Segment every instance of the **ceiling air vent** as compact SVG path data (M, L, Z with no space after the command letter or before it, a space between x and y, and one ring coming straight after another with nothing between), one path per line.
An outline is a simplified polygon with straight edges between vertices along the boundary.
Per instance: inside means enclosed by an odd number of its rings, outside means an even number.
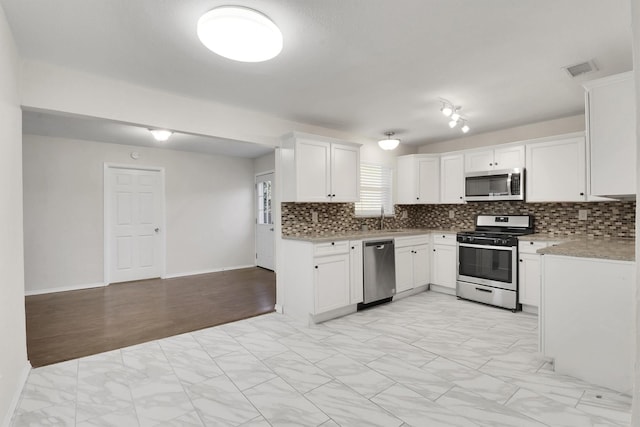
M563 67L571 77L575 78L577 76L593 72L598 70L598 69L592 60L585 62L569 66Z

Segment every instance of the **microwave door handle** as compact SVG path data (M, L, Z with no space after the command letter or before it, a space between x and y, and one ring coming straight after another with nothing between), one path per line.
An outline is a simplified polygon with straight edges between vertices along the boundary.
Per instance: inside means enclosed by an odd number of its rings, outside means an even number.
M510 173L506 176L508 176L507 181L507 191L506 195L509 195L513 193L512 188L512 174Z

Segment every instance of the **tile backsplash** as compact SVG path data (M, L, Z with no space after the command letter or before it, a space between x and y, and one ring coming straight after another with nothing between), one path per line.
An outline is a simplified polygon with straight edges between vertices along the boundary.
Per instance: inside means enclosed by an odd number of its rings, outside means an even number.
M616 201L614 202L548 203L503 202L474 202L458 205L396 205L396 216L384 218L384 227L388 229L399 228L432 228L447 229L452 228L473 229L475 216L479 214L533 214L536 232L564 236L635 238L635 201ZM360 230L364 224L371 229L380 228L380 218L364 218L354 216L354 203L282 203L282 235L329 234L340 232ZM587 210L587 221L578 220L578 210ZM312 212L318 212L318 222L312 222ZM453 211L453 219L449 218Z

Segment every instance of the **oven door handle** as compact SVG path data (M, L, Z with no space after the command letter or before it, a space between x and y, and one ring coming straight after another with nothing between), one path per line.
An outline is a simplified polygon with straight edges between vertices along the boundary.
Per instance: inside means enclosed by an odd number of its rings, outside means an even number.
M502 246L484 245L472 244L462 243L458 243L459 247L475 248L479 249L500 250L507 251L511 251L516 247L514 246L505 246L507 247Z

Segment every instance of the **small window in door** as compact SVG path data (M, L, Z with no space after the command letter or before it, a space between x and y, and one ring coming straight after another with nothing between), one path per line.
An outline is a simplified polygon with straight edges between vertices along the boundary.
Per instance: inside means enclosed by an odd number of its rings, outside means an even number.
M272 213L272 184L270 180L268 181L264 181L258 182L258 224L273 224Z

